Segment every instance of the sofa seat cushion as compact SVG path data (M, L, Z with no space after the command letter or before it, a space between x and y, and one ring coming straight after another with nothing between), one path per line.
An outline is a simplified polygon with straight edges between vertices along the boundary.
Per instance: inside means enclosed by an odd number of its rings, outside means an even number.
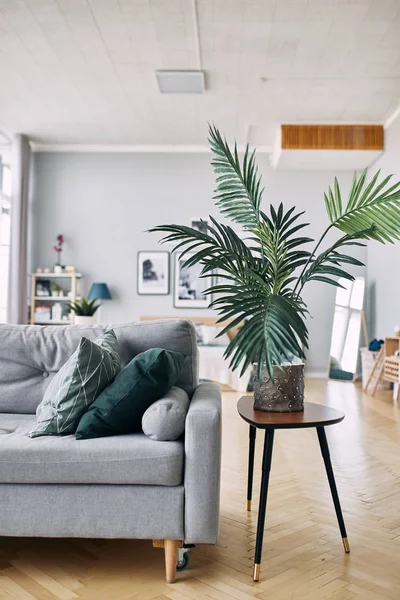
M35 424L35 415L9 414L0 414L0 483L53 484L133 484L175 486L182 483L184 450L182 441L157 442L140 433L77 441L73 435L63 436L46 436L31 439L27 434Z

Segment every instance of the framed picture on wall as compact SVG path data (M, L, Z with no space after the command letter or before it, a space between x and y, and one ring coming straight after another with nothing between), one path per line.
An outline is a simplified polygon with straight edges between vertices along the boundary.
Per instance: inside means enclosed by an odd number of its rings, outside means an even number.
M169 284L169 264L170 266L169 252L163 251L138 251L138 273L137 290L139 295L166 295L170 293Z
M175 268L174 269L174 306L178 308L207 308L210 302L210 297L204 295L204 291L211 286L212 281L212 277L202 278L200 276L202 265L198 264L188 267L183 265L190 256L190 254L186 254L182 259L179 258L180 254L175 252L174 257Z
M191 227L202 233L206 234L207 232L208 223L207 220L202 220L204 219L192 217L191 222Z

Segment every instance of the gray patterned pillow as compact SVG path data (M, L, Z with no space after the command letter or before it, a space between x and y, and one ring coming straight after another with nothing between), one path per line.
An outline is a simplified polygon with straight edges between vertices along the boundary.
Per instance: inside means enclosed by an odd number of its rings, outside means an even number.
M100 394L114 379L121 369L117 340L114 330L108 330L92 342L83 336L77 349L54 377L46 390L42 401L37 408L36 415L36 424L33 430L29 433L30 438L47 435L66 435L74 433L83 414Z

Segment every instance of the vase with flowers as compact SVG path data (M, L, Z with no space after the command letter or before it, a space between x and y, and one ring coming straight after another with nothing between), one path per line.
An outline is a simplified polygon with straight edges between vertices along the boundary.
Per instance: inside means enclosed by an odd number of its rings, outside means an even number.
M56 238L56 243L53 247L54 250L57 254L57 261L54 267L54 273L58 274L62 273L64 268L62 264L62 260L61 257L63 249L64 241L64 237L62 234L58 234Z

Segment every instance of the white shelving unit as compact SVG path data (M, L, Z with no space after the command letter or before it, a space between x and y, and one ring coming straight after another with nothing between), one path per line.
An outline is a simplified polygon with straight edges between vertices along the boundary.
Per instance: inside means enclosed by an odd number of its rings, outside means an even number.
M70 302L74 302L81 299L81 293L80 289L81 285L82 274L78 273L63 273L59 274L53 273L35 273L31 273L31 293L30 324L47 325L63 325L73 323L73 315L71 320L35 320L35 316L36 308L39 302L50 307L54 303L58 302L63 303ZM37 282L41 280L49 280L57 284L59 279L61 287L61 281L65 284L69 283L68 288L64 288L64 296L51 296L36 295ZM68 292L72 292L69 298Z

